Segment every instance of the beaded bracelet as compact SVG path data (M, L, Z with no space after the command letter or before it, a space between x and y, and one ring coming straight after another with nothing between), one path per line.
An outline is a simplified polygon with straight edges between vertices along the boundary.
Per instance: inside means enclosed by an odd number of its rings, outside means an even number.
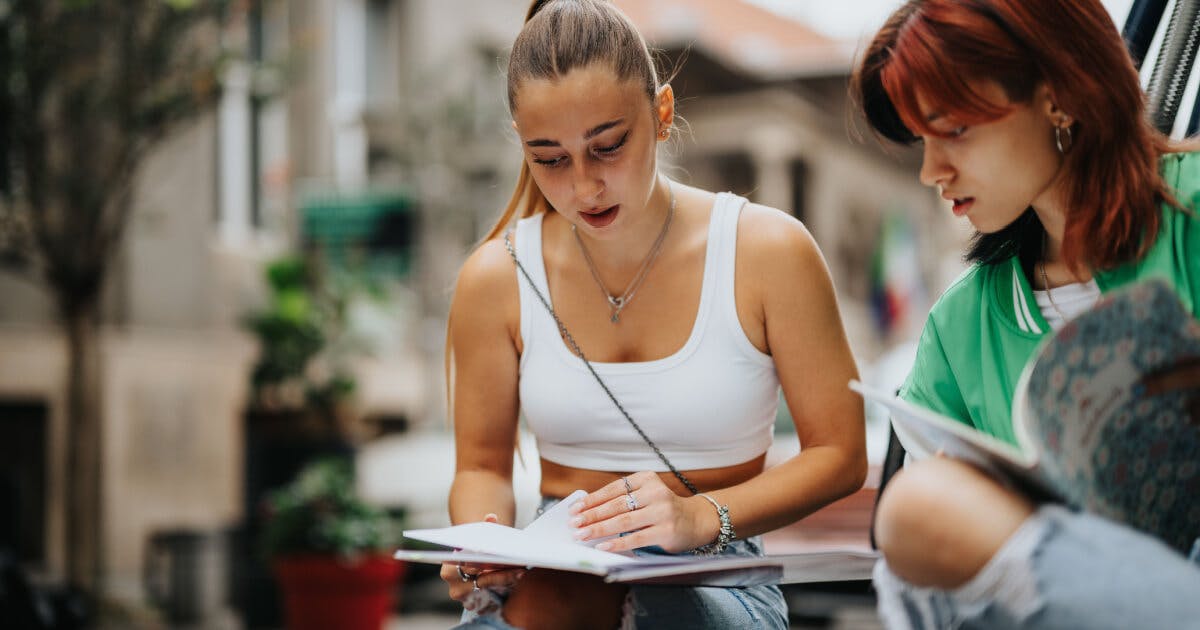
M716 508L720 524L720 528L716 540L712 543L697 548L692 552L699 555L716 555L722 553L736 536L729 514L729 509L727 505L722 505L708 495L703 493L696 494L708 501Z

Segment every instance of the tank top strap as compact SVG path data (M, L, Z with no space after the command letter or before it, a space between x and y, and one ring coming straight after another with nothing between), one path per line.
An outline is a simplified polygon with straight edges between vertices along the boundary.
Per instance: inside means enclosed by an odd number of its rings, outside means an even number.
M713 290L713 315L737 325L735 294L735 267L737 232L737 225L741 210L747 200L731 193L720 193L713 209L713 215L710 226L708 254L713 262L707 265L705 281ZM740 333L740 324L736 327Z
M538 214L518 221L514 230L513 243L518 259L527 272L539 291L549 299L549 289L542 251L542 226L544 214ZM522 364L535 342L539 331L557 330L528 282L514 264L513 273L517 276L520 311L520 332L524 349L521 359Z

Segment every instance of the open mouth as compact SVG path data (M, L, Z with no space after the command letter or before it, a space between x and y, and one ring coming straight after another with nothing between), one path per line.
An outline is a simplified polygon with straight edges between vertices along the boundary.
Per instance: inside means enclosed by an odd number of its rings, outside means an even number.
M953 199L953 213L957 216L963 216L969 211L975 200L973 197L965 197L963 198L957 198Z
M619 204L603 209L593 209L586 211L581 211L580 215L591 227L603 227L612 223L616 216L619 210Z

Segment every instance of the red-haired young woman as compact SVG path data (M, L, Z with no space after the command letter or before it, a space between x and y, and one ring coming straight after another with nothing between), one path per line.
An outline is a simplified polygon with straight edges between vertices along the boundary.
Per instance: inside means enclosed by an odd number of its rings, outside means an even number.
M923 145L922 182L937 189L978 231L965 257L974 264L948 288L931 311L902 396L1012 443L1010 407L1019 373L1044 335L1095 303L1103 292L1153 276L1170 281L1193 314L1200 299L1200 221L1192 211L1200 200L1200 155L1184 152L1148 126L1136 71L1110 18L1099 0L912 0L895 11L868 47L851 85L870 126L893 141ZM965 465L942 457L912 464L889 484L877 511L876 537L884 556L875 573L881 615L890 627L1045 627L1066 628L1196 627L1200 622L1200 565L1185 556L1200 531L1160 532L1160 539L1093 515L1035 502Z

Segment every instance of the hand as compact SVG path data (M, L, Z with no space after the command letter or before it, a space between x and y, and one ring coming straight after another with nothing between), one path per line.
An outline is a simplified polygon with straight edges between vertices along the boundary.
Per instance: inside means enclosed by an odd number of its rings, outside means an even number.
M1155 396L1173 392L1177 390L1200 390L1200 357L1192 357L1178 362L1174 365L1146 376L1135 388L1135 396L1141 397ZM1194 391L1187 401L1187 405L1193 424L1200 423L1200 391Z
M479 589L503 589L512 587L525 574L526 570L505 565L492 565L472 563L443 563L439 576L447 583L451 598L464 604L466 608L473 610L472 601L468 599L472 592ZM484 522L499 522L498 515L489 514L484 517Z
M617 480L588 495L571 507L571 525L577 528L576 538L584 542L621 534L625 535L598 543L595 548L603 551L620 552L656 544L672 554L694 548L715 541L719 527L719 518L711 505L701 497L680 497L664 484L656 473L644 471Z

